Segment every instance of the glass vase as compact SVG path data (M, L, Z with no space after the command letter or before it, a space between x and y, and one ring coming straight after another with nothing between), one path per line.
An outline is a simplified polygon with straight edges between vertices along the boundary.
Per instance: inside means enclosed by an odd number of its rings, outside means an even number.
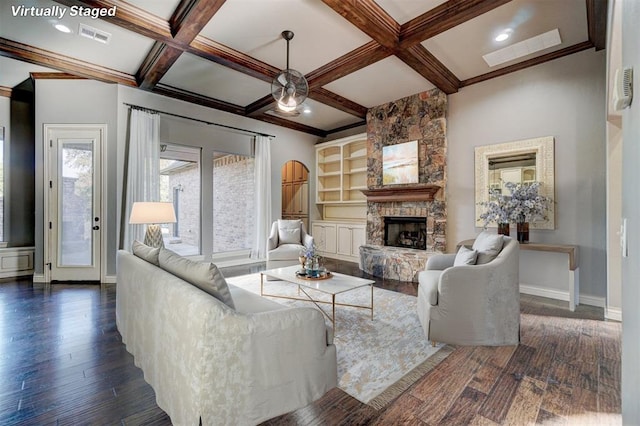
M527 222L518 222L517 225L517 239L519 243L528 243L529 241L529 223Z
M507 223L498 223L497 231L498 233L503 235L508 236L510 235L510 225L507 221Z

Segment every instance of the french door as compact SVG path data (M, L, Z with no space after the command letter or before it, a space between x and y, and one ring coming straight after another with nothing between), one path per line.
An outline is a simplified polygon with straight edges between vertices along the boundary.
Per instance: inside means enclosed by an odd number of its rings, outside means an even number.
M48 165L45 179L47 212L45 216L45 276L50 281L99 281L101 277L101 258L102 237L101 214L102 186L101 151L105 128L97 125L62 125L58 126L46 125L45 130Z

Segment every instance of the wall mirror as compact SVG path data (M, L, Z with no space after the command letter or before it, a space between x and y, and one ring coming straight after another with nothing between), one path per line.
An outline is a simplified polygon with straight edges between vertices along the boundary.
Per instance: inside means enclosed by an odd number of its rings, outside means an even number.
M539 138L475 147L475 195L476 207L475 212L476 226L482 227L484 223L479 218L484 208L478 204L489 200L489 188L505 191L504 182L517 182L524 183L537 181L541 182L539 193L556 201L554 181L554 138L550 136ZM551 203L547 220L531 222L530 227L537 229L555 229L555 203ZM496 227L496 223L490 223L488 227Z

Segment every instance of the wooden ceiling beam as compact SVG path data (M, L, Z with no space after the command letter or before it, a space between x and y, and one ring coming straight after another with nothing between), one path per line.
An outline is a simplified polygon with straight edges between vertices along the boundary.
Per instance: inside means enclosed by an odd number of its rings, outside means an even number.
M274 107L275 100L271 94L269 94L253 102L245 107L245 114L248 116L254 117L264 113Z
M361 105L323 88L316 88L311 90L308 97L314 100L357 117L362 118L366 118L367 108Z
M182 0L177 7L169 21L171 30L174 40L182 46L186 46L196 37L225 2L225 0ZM157 84L181 55L185 49L170 46L157 41L147 55L136 75L139 86L145 89L150 89Z
M400 29L399 42L401 49L405 49L437 35L507 3L512 0L450 0L409 21L402 25Z
M464 87L501 76L546 62L579 52L594 47L591 41L586 41L537 57L509 66L481 75L461 81L460 87Z
M391 55L392 52L375 41L372 41L364 45L355 49L325 65L309 73L305 76L311 89L322 86L354 72L379 61Z
M280 70L277 68L256 59L243 53L209 39L198 35L185 50L195 55L235 70L242 73L264 81L270 83Z
M587 17L588 33L589 39L595 47L596 51L601 50L606 48L607 26L608 0L585 0L587 9Z
M16 42L0 37L0 55L14 59L58 70L67 73L100 81L108 83L115 83L129 86L136 87L137 83L135 79L132 75L80 60L32 46Z
M12 88L4 86L0 86L0 97L6 97L10 98L12 93Z
M400 30L400 26L388 13L372 0L321 0L328 6L378 43L386 48L395 49L398 45Z
M460 85L460 80L433 55L425 48L421 44L417 44L399 52L395 55L400 59L428 80L438 88L447 94L451 94L457 92Z
M227 102L208 97L203 95L162 84L158 84L150 90L152 92L191 103L228 112L234 114L244 116L244 107Z
M86 78L71 74L62 72L31 72L30 75L31 78L36 80L40 79L41 80L45 80L49 79L56 80L60 80L69 79L67 80L76 79L86 79Z
M323 138L327 136L327 132L321 129L299 123L282 118L274 115L268 114L263 114L255 117L251 117L259 120L265 122L277 125L283 127L314 135Z

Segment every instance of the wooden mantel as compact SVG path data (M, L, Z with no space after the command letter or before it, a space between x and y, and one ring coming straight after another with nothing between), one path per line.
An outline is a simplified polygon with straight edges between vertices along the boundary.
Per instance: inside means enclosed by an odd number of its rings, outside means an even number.
M393 187L388 187L372 189L362 190L363 194L367 197L367 202L386 202L409 201L433 201L435 195L441 187L439 185L428 184L424 185Z

